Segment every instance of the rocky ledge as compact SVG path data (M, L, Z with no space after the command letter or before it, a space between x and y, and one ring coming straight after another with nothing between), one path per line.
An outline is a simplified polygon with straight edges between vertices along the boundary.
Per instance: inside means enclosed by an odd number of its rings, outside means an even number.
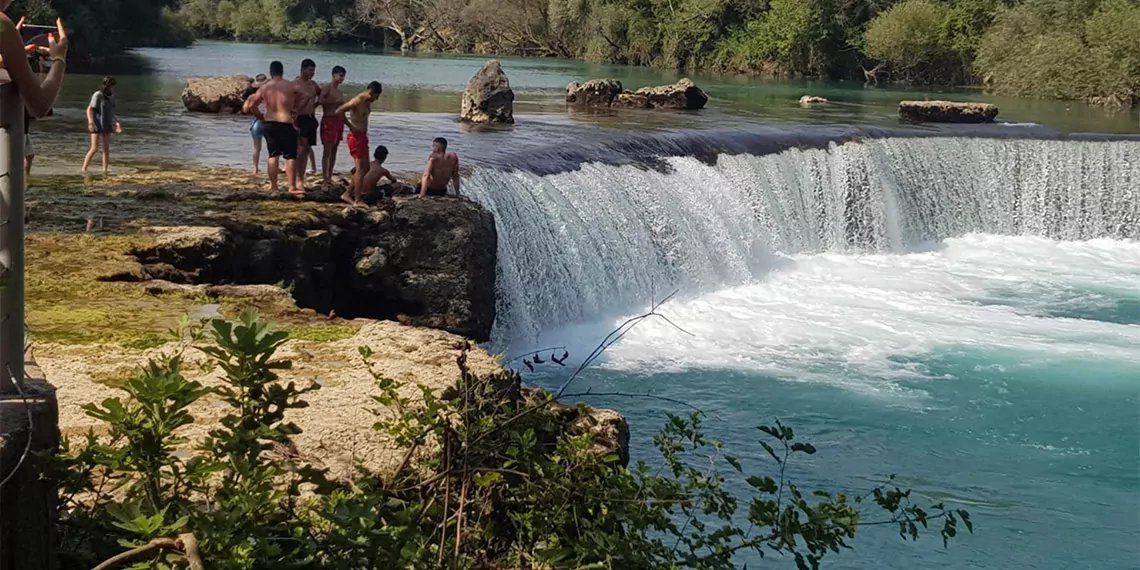
M609 79L595 79L584 83L572 82L566 87L566 102L581 106L681 110L694 110L703 108L707 104L708 96L689 79L685 78L673 85L640 88L635 92L624 90L620 81Z
M937 123L989 123L994 121L999 111L997 105L983 103L940 101L901 101L899 105L899 116L903 121L920 123L924 122Z
M495 256L497 239L493 217L479 205L460 197L426 200L386 201L375 209L335 208L313 209L309 216L289 218L276 222L244 223L232 220L212 226L145 226L138 233L153 238L153 245L131 250L137 262L100 278L110 281L163 281L177 284L280 285L290 290L299 307L343 317L385 319L444 330L482 342L488 340L495 315Z

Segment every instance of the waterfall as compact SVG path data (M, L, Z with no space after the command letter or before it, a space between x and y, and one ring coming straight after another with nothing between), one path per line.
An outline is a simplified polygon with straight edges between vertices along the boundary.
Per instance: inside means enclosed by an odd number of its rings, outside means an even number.
M465 191L495 214L498 230L498 308L494 338L501 340L531 337L545 327L586 319L610 310L641 306L678 288L686 293L714 290L760 278L780 261L779 253L834 251L904 252L927 243L972 232L1045 236L1063 241L1097 238L1140 239L1140 141L1063 137L1057 139L895 136L883 138L854 138L760 152L695 153L620 161L612 148L559 173L523 168L480 167L464 183Z

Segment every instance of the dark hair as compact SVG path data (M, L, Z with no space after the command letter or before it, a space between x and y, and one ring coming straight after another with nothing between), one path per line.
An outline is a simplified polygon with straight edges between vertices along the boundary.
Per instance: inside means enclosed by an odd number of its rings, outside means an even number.
M316 64L313 60L305 58L301 63L301 68L304 69L315 68Z
M117 82L115 78L110 76L107 76L103 78L101 90L105 95L110 95L109 91L112 87L116 86Z
M368 86L368 90L374 94L378 94L382 93L382 86L380 82L376 81L371 81Z
M279 61L272 61L270 64L270 77L279 77L283 76L284 72L284 68L283 64Z
M347 73L344 67L337 65L332 68L332 74L335 75L339 74L343 75Z
M432 140L433 143L439 144L442 150L446 150L449 141L442 137L438 137Z
M387 148L383 145L378 145L375 149L374 153L374 157L378 162L383 160L388 157L389 152Z

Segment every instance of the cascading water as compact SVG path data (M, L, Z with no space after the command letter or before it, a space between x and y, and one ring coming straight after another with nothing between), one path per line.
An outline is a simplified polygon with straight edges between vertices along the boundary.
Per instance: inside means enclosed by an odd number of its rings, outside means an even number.
M779 254L824 251L902 252L925 243L972 232L1076 240L1100 237L1140 239L1140 142L1132 140L1034 139L905 136L817 143L815 148L762 149L760 155L732 145L705 149L701 160L692 156L638 157L623 164L615 149L582 158L577 168L541 175L528 170L480 169L465 182L465 191L495 214L499 230L498 314L493 338L506 340L530 337L546 327L592 317L609 310L644 304L677 288L687 293L705 292L758 279L780 262ZM649 145L650 150L698 153L700 140L686 145Z

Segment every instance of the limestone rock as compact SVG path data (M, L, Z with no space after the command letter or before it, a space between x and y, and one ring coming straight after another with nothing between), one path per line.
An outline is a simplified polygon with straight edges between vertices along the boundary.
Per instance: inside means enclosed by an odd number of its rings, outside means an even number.
M499 123L509 124L514 123L513 112L514 94L508 79L497 60L491 60L486 63L470 80L462 96L461 105L461 121L484 124Z
M606 454L613 453L617 454L619 464L625 466L629 461L629 449L630 433L629 426L625 418L616 411L605 409L595 409L591 408L587 413L579 415L572 425L572 433L589 433L593 436L594 448L597 452Z
M684 78L673 85L640 88L635 94L647 97L651 108L660 109L683 110L695 110L703 108L707 104L708 96L688 78Z
M289 284L298 306L350 318L387 319L449 331L482 342L488 340L495 315L495 281L497 238L493 216L477 204L464 198L448 197L428 200L386 201L382 210L323 210L323 215L282 221L280 226L230 224L225 227L144 227L141 232L154 237L154 245L131 252L139 262L105 278L109 280L138 281L162 280L181 285L204 285L206 295L245 296L276 300L282 288L247 290L217 287ZM148 291L161 293L182 288L152 287Z
M575 82L570 83L567 87L566 102L586 106L598 106L609 107L623 91L620 81L609 79L595 79L582 84Z
M822 97L816 96L805 95L801 97L799 101L801 105L808 105L822 103L826 103L829 101L827 99Z
M686 78L673 85L640 88L635 92L625 91L619 81L607 79L590 80L583 84L576 82L570 83L567 87L566 101L577 105L593 107L612 107L681 110L693 110L702 108L707 104L708 96L690 80Z
M240 113L245 99L253 93L253 79L244 75L194 78L188 80L188 84L182 95L182 101L187 110L192 112L215 113Z
M899 113L900 119L910 122L951 123L992 123L999 111L996 105L985 103L941 101L901 101L899 105Z

